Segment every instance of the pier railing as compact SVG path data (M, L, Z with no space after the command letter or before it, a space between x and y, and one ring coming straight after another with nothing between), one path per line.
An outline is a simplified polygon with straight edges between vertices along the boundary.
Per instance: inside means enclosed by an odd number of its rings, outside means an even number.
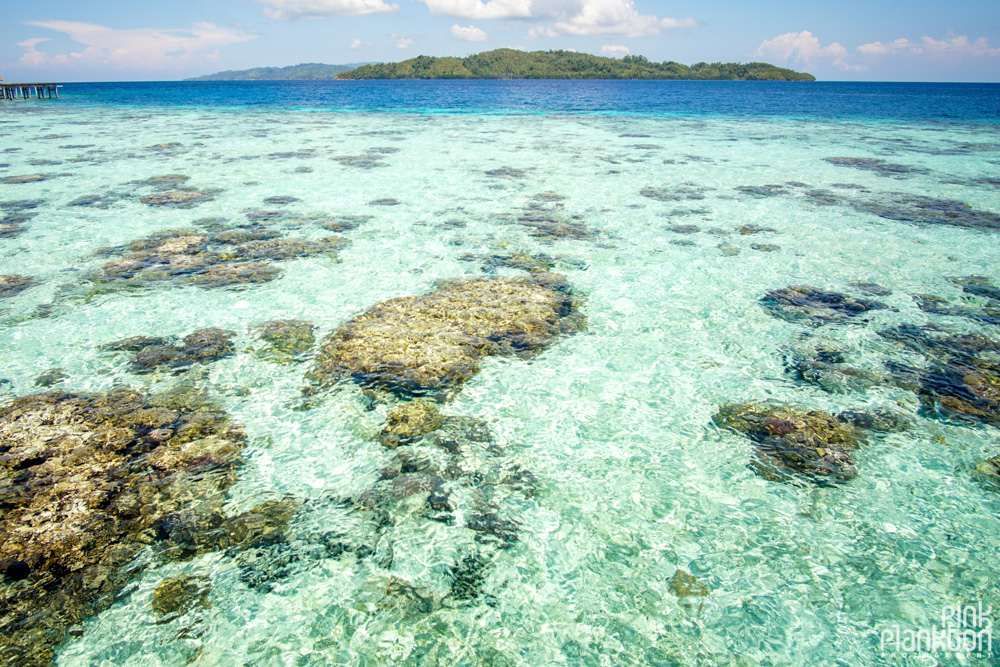
M33 96L37 99L59 97L58 90L61 86L60 84L50 83L8 83L0 82L0 99L7 100L29 99Z

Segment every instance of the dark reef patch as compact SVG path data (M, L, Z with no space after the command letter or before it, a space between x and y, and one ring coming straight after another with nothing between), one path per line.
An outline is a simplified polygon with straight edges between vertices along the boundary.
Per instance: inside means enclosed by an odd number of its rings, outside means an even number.
M761 300L761 304L768 313L777 318L816 326L824 324L844 322L867 315L873 311L888 309L886 305L880 302L822 289L806 285L797 285L770 291Z
M882 177L904 178L913 175L930 173L925 169L899 164L891 163L881 159L865 157L831 157L824 160L831 164L873 172Z

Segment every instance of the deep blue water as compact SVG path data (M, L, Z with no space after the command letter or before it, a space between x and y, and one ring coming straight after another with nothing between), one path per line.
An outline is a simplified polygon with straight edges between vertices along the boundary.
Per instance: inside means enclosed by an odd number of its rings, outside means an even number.
M150 82L65 84L61 95L77 104L156 106L269 107L295 109L432 112L561 113L802 117L819 119L900 120L958 122L1000 122L1000 84L938 83L775 82L693 81L643 81L464 80L402 81L240 82Z

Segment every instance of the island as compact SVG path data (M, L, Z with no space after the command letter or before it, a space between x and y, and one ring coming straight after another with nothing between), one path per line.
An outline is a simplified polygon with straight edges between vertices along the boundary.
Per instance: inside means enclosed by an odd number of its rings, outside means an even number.
M281 68L259 68L238 72L225 72L189 80L306 80L329 79L349 80L372 79L602 79L695 80L798 81L816 81L813 75L764 63L699 63L689 66L672 61L657 63L639 55L614 58L563 50L525 52L515 49L503 48L471 55L466 58L421 56L394 63L373 63L358 65L337 65L305 64Z
M303 63L297 65L282 67L259 67L246 70L230 70L202 76L185 79L185 81L267 81L290 80L333 80L341 73L356 68L366 63L357 63L342 65L334 65L318 63Z

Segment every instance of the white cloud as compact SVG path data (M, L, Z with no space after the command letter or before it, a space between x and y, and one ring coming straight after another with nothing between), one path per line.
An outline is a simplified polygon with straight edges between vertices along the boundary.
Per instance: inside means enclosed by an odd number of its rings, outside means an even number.
M528 39L535 39L541 37L555 38L559 36L558 32L547 26L535 26L529 29L527 36Z
M551 23L551 27L547 26L533 27L529 32L529 38L552 37L561 34L584 36L616 36L633 37L657 35L665 30L698 27L698 22L691 18L659 18L655 16L640 14L632 0L485 0L417 0L426 4L432 14L469 19L490 20L520 19L529 21Z
M382 0L253 0L259 4L267 5L262 12L269 18L280 20L291 20L303 18L315 19L333 16L356 16L372 14L395 12L400 7L395 4L387 4Z
M812 66L823 61L828 61L841 70L868 71L868 65L851 63L859 60L870 63L873 59L889 56L901 56L955 61L970 57L1000 57L1000 48L991 47L984 36L972 42L967 35L957 36L953 35L943 40L937 40L926 35L918 43L903 37L886 43L878 41L858 46L853 53L837 42L824 46L809 30L796 33L787 33L762 42L754 54L754 58L764 58L785 64L794 62Z
M392 33L391 37L396 40L395 45L398 49L406 49L412 46L415 42L414 40L408 37L400 35L396 33Z
M816 37L809 31L803 31L798 33L787 33L762 42L755 53L755 57L771 58L786 62L793 61L809 65L820 59L842 59L848 56L846 48L835 42L824 47Z
M614 57L622 57L629 54L631 50L627 47L622 45L602 45L601 50L602 54Z
M65 54L49 55L35 48L46 38L33 38L18 44L26 50L19 63L26 66L63 65L73 63L89 66L99 65L128 69L162 69L181 64L195 57L217 57L217 48L230 44L247 41L256 37L254 33L222 27L209 23L195 23L191 29L130 29L118 30L95 24L67 21L40 21L27 24L60 32L86 47L82 51Z
M967 35L953 36L940 41L925 35L920 42L913 42L905 38L897 39L885 45L879 41L859 46L857 51L866 56L904 55L911 56L925 56L938 59L962 59L966 57L995 57L1000 56L1000 48L990 47L987 39L982 37L972 42Z
M39 66L51 63L51 57L37 49L36 45L49 40L49 38L33 38L17 43L17 46L22 47L25 51L17 64L28 67Z
M374 45L370 42L364 41L355 37L350 43L349 48L353 50L361 50L372 47Z
M444 15L457 18L476 19L497 19L528 18L532 16L531 10L532 0L488 0L484 3L480 0L418 0L426 4L431 13L435 15Z
M471 42L482 42L487 40L488 36L484 31L471 25L467 27L462 27L456 24L450 28L451 34L455 39Z
M554 27L562 33L581 36L610 36L633 37L650 36L660 34L663 30L698 27L698 22L691 18L680 19L668 18L661 19L651 15L640 15L631 0L583 0L579 12L556 22Z

